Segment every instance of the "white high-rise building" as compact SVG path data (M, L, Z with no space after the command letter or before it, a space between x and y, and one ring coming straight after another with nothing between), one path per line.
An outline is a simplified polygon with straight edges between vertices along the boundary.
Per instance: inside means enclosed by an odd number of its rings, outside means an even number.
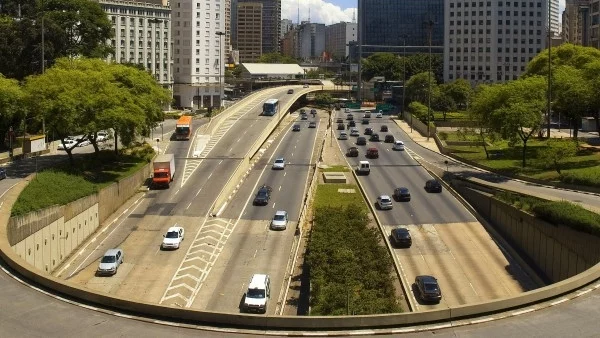
M325 27L326 50L331 58L336 61L344 61L349 54L349 43L357 41L357 23L342 22L334 24Z
M174 94L175 106L195 108L220 107L222 103L224 80L225 41L227 41L226 8L227 2L223 0L170 0L172 12L172 23Z
M97 0L101 7L107 14L108 18L112 23L114 36L110 43L115 52L107 58L109 62L140 64L151 72L162 86L168 89L172 89L173 81L172 71L171 26L171 10L166 0L143 0L133 1L111 0Z
M523 73L528 62L547 46L548 34L548 2L544 0L510 1L494 0L496 1L449 0L445 1L444 22L445 41L444 46L444 82L453 81L459 78L467 79L474 85L481 83L503 82L516 79ZM551 30L553 26L551 18L550 23Z

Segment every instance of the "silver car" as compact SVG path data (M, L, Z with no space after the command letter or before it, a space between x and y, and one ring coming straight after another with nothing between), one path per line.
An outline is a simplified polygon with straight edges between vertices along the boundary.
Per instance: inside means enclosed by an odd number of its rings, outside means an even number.
M348 138L348 136L346 132L341 132L339 135L338 139L341 140L347 140Z
M117 269L123 262L124 255L122 249L108 249L100 261L97 271L97 275L113 275L117 273Z
M278 230L284 230L287 228L288 216L287 212L285 211L277 211L274 216L271 222L271 229Z
M351 128L350 135L351 136L360 136L360 131L357 129L353 128L352 130Z
M389 210L393 208L392 199L387 195L381 195L377 197L377 205L380 210Z
M277 158L274 162L272 166L272 169L275 170L283 170L285 167L285 159L283 158Z

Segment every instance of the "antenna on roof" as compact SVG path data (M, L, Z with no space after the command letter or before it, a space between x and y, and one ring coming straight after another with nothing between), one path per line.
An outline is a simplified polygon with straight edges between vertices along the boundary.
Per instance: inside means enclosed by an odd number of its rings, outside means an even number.
M352 19L352 23L356 23L356 8L353 12Z
M298 0L297 18L297 23L299 26L300 22L300 0Z
M310 24L310 7L309 5L308 12L308 21Z

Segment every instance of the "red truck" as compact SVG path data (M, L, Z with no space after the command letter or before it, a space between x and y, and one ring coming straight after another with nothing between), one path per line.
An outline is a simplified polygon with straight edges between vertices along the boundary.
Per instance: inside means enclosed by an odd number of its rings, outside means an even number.
M169 189L170 183L173 179L175 173L175 169L174 154L161 154L156 157L153 163L153 174L152 183L153 187L165 186Z

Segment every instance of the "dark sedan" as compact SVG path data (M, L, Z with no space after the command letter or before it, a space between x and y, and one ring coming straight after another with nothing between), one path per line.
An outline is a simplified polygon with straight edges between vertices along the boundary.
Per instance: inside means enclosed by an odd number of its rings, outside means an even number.
M253 205L267 205L269 202L271 195L272 189L270 186L264 185L259 188L259 189L257 193L253 202Z
M434 192L441 193L442 191L442 186L440 182L434 179L433 179L426 181L425 190L428 192Z
M412 239L409 230L405 228L396 228L391 231L390 237L391 243L394 247L411 247L412 243Z
M373 133L373 129L371 128L365 128L364 133L364 135L372 135Z
M357 147L350 147L346 153L347 157L357 157L359 156L359 152Z
M393 197L396 201L409 201L411 200L411 196L408 188L404 187L399 187L394 190Z
M0 168L0 179L5 179L7 178L7 174L5 169L4 168Z
M415 277L415 285L419 294L420 299L425 302L430 302L428 301L436 302L440 302L442 295L437 279L435 277L427 275L421 275Z
M358 137L356 141L356 145L366 145L367 141L366 142L366 138L361 136L362 137Z
M378 134L377 133L373 133L370 137L370 141L375 142L379 142L380 140L380 138Z

